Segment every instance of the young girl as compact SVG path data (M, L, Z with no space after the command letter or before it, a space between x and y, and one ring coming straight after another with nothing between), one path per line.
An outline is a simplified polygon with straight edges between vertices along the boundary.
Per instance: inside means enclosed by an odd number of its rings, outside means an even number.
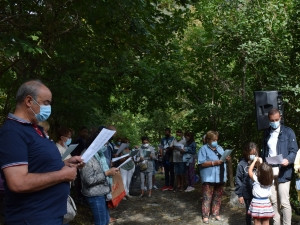
M237 167L236 174L236 183L235 192L237 196L238 194L238 199L240 204L245 205L246 211L246 223L247 225L251 225L251 217L248 213L249 207L253 197L252 192L252 188L253 182L249 176L248 174L248 170L251 163L254 159L254 158L258 156L258 149L257 145L253 142L250 142L245 145L243 153L243 157L240 161Z
M272 167L266 163L261 163L263 159L256 157L255 158L248 169L249 177L254 181L253 186L253 191L252 189L253 198L250 205L248 213L253 217L254 221L254 225L269 225L269 219L274 217L274 211L271 204L269 197L271 194L271 188L273 181L273 174ZM253 173L253 171L255 164L259 160L260 162L257 168L257 174Z

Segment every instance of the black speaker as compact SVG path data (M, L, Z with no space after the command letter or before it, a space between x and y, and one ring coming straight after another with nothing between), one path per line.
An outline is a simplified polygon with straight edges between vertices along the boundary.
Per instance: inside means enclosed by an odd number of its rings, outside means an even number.
M270 109L275 108L279 110L280 111L281 119L281 123L282 125L284 121L283 118L283 103L282 96L281 92L277 91L254 91L255 102L256 112L257 129L260 130L266 129L270 126L269 125L268 113Z

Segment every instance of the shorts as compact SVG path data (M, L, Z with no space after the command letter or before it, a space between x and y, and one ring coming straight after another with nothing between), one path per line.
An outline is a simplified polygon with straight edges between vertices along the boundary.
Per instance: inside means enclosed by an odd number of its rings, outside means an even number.
M184 175L185 173L185 163L181 162L175 162L174 165L174 171L176 175Z

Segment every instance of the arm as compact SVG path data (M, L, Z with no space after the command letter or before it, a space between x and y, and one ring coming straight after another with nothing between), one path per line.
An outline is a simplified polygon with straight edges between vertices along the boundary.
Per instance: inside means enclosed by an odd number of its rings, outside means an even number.
M299 172L300 166L300 151L298 150L295 161L294 162L294 167L295 173L299 175L300 171Z
M191 145L185 147L185 153L191 154L194 155L196 154L196 145L194 141Z
M221 160L207 160L206 153L206 151L204 147L202 146L199 151L198 156L198 164L202 166L200 167L211 167L219 165L223 163Z
M258 157L255 157L255 158L252 162L248 170L249 177L254 181L253 176L254 175L253 171L255 164L258 159Z
M295 134L289 127L288 130L289 128L288 149L288 153L287 157L283 160L282 165L283 166L288 166L290 164L294 163L295 159L298 149L298 147Z
M119 170L120 169L114 168L114 167L104 172L102 169L101 165L99 163L96 159L91 159L86 166L82 169L81 170L81 176L82 182L88 186L89 187L94 186L100 184L102 184L106 182L106 176L112 176L116 174Z
M52 186L60 183L65 182L73 181L76 177L77 172L77 168L75 167L64 166L61 170L52 172L44 173L28 173L28 165L21 165L19 166L15 166L4 168L3 171L7 184L8 188L12 191L18 193L28 193L38 191Z

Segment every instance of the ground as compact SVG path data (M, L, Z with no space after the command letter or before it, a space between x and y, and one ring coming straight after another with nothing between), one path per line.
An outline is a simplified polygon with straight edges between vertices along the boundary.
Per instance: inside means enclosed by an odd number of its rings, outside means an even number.
M201 211L201 183L196 184L196 191L186 193L184 192L179 192L154 190L151 198L147 197L139 198L140 191L139 190L139 182L137 181L131 188L131 194L134 196L128 200L123 200L116 209L112 209L110 213L112 217L117 218L115 225L140 225L144 224L155 225L161 225L166 224L179 225L183 224L188 225L197 225L202 224ZM229 201L231 193L229 190L226 190L222 201L221 215L225 220L222 222L211 221L210 224L222 224L239 225L244 224L244 209L230 206ZM85 206L80 204L78 208L78 214L74 220L69 224L74 225L82 225L84 224L89 225L93 224L93 218L87 205ZM163 184L163 175L157 175L157 184L161 187Z
M178 225L203 225L201 217L201 183L196 184L196 190L189 193L168 191L154 190L151 198L147 197L139 198L140 191L138 179L137 177L131 188L131 194L134 196L130 199L121 201L118 207L110 211L111 216L118 219L113 225L163 225L167 224ZM221 215L225 220L221 222L210 221L210 225L241 225L245 224L244 216L244 208L230 205L230 196L235 196L227 187L222 200ZM78 211L74 220L70 222L70 225L93 225L93 216L87 204L76 202ZM157 183L161 188L163 184L163 177L160 173L157 177ZM292 225L296 225L300 222L300 217L294 215ZM0 215L0 224L3 224L2 212Z

